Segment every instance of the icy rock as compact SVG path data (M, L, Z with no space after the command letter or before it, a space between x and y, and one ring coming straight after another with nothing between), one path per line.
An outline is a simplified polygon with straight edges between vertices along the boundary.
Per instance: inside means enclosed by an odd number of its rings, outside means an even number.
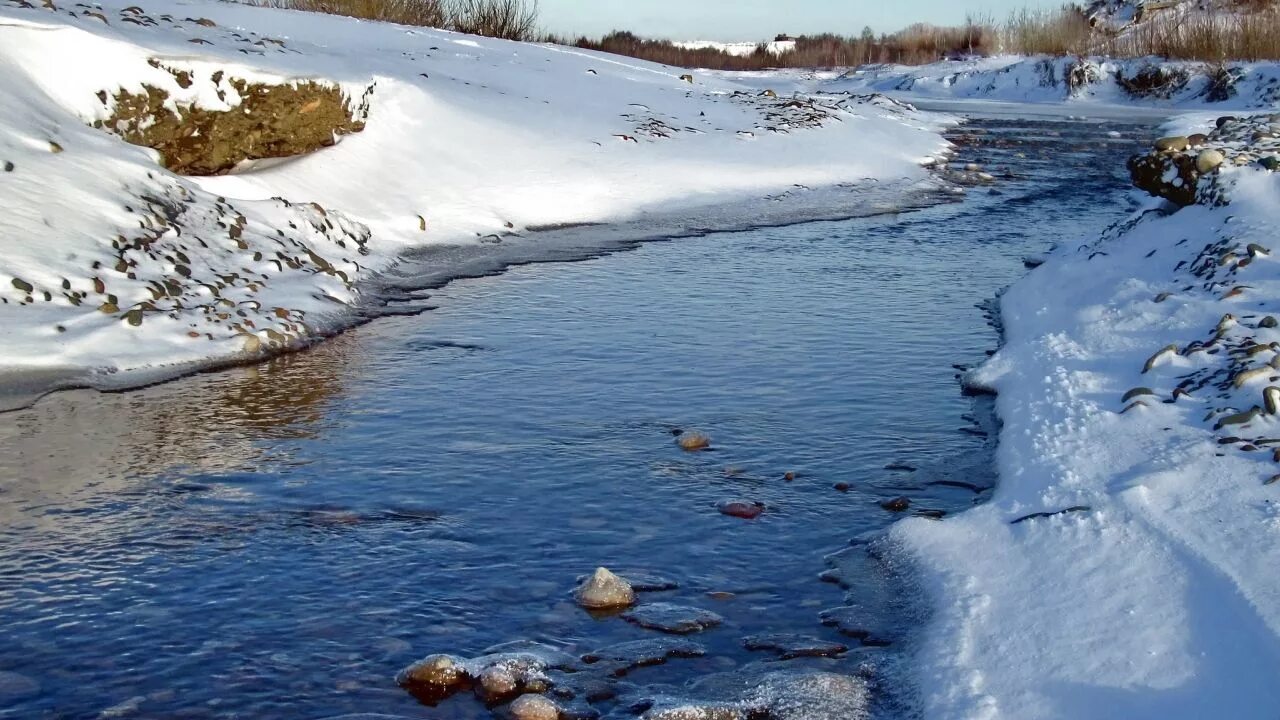
M832 657L848 651L848 647L843 644L800 635L775 633L751 636L743 639L743 644L746 649L756 651L771 651L777 653L783 660L801 657Z
M742 684L746 687L737 699L727 700L693 701L661 699L642 716L642 720L744 720L748 718L766 718L770 720L863 720L868 717L866 682L860 678L822 672L775 672L756 678L745 678Z
M540 695L523 695L515 700L509 708L511 716L514 720L557 720L560 714L559 709L555 703Z
M716 613L699 608L683 606L670 603L650 603L636 608L624 614L623 619L644 628L674 634L690 634L699 632L723 623L723 618Z
M625 642L609 646L583 656L583 661L589 664L608 663L612 668L612 675L621 676L631 669L662 664L672 658L693 658L705 655L706 649L700 644L689 640L673 638L659 638Z
M467 681L469 676L459 659L449 655L439 654L430 656L413 664L401 672L397 679L398 685L412 684L428 685L442 688L453 688Z
M590 609L604 609L628 607L635 602L635 591L629 583L603 567L599 567L575 592L576 601L583 607Z
M477 693L483 697L494 699L500 698L514 694L518 686L517 680L513 673L505 667L499 666L493 666L484 670L479 677Z

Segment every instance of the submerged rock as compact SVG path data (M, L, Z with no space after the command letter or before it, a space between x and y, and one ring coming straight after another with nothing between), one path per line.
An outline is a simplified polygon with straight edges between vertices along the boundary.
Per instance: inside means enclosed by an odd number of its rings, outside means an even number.
M764 504L758 502L744 501L727 501L718 505L718 509L721 514L744 519L754 519L760 516L764 512L765 508Z
M783 660L801 657L830 657L839 655L849 650L846 645L801 635L775 633L751 636L743 639L743 644L746 649L756 651L771 651L777 653Z
M586 664L604 664L612 676L619 677L636 668L663 664L670 659L679 658L694 658L704 656L707 650L700 644L686 639L674 638L654 638L620 643L583 655L582 659Z
M905 512L910 506L910 500L905 497L899 497L881 502L880 506L884 509L891 512Z
M670 603L650 603L636 608L624 614L623 619L644 628L675 634L693 634L723 623L723 618L716 613L699 608L678 605Z
M575 592L575 598L580 606L590 609L610 609L627 607L635 603L635 591L629 583L603 567L599 567Z

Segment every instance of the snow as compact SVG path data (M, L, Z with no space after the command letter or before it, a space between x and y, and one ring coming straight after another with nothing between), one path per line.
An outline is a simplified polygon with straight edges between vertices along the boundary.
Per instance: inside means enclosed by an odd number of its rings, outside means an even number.
M1235 425L1229 414L1263 405L1263 390L1280 375L1268 367L1280 332L1262 319L1280 307L1280 262L1265 250L1275 246L1274 220L1280 208L1280 176L1253 168L1230 168L1220 180L1229 188L1229 207L1193 206L1165 215L1157 203L1102 238L1069 238L1001 298L1006 345L969 380L997 391L996 407L1003 424L997 454L1000 482L989 503L940 522L908 518L891 529L891 540L918 568L936 611L921 633L915 664L928 718L1271 718L1280 704L1280 687L1274 681L1280 649L1280 484L1266 484L1278 471L1269 438L1280 438L1280 418L1265 414ZM1180 129L1202 125L1203 116L1177 120ZM1192 340L1208 344L1202 351L1187 350ZM1180 385L1192 391L1169 402ZM1172 342L1181 353L1157 353Z
M1206 108L1221 110L1266 110L1280 102L1280 62L1241 62L1228 65L1235 80L1229 98L1218 100L1212 95L1210 78L1203 63L1164 61L1154 57L1122 60L1036 57L1006 55L960 60L949 60L922 66L882 65L817 73L795 73L802 87L820 88L828 92L882 92L911 101L930 100L982 100L1015 103L1068 104L1084 108L1107 107L1145 107L1183 110ZM1117 75L1130 78L1147 67L1160 67L1186 74L1186 82L1172 84L1167 95L1134 98L1117 82ZM1072 82L1072 70L1088 74L1089 82Z
M809 109L789 109L790 87L780 83L773 98L729 79L698 73L692 84L681 79L684 70L561 46L514 43L441 31L202 0L174 4L120 0L50 9L3 0L0 7L0 160L15 167L0 174L0 211L7 229L0 239L0 319L9 334L0 354L0 375L99 385L125 384L214 360L235 360L299 345L354 320L369 280L408 250L433 245L492 241L539 226L696 216L703 209L737 207L738 215L753 215L747 202L767 196L877 181L930 183L924 164L947 149L938 129L948 120L885 103L866 103L839 95L814 98L818 122L794 119ZM271 85L312 81L341 89L354 104L368 98L367 127L318 152L289 160L248 163L233 175L179 178L157 165L157 155L89 126L110 116L116 90L161 89L171 109L235 110L241 100L218 74ZM155 281L175 278L179 266L192 273L180 300L154 301ZM124 252L110 244L145 231L156 245ZM245 225L239 245L226 235L233 222ZM139 327L123 320L127 312L142 307ZM294 264L271 260L287 244ZM191 72L187 87L173 73ZM360 255L348 235L363 238Z

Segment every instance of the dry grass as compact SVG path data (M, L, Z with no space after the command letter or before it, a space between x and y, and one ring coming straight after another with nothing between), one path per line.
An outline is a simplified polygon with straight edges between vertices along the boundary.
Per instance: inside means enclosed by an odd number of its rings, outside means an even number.
M1121 57L1159 56L1170 59L1215 62L1230 60L1256 61L1280 59L1280 10L1273 1L1251 12L1220 12L1198 13L1181 17L1156 17L1120 37L1107 39L1101 48L1106 54Z
M536 32L538 15L538 0L246 0L256 5L331 14L410 25L443 28L479 35L514 40L533 40Z
M1010 14L1002 29L999 44L1002 51L1027 55L1053 55L1058 56L1087 54L1094 40L1095 32L1081 9L1074 5L1066 5L1057 10L1032 11L1025 8Z

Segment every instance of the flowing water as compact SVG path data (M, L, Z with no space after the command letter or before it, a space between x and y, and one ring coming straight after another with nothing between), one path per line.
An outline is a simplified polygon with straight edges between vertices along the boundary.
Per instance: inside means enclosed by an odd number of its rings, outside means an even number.
M415 718L486 718L491 711L465 691L430 708L395 684L396 671L428 653L474 656L493 644L533 639L579 657L615 643L660 635L616 616L589 616L570 597L577 578L599 566L664 576L679 586L640 597L717 612L723 623L691 637L706 653L614 676L582 670L602 691L561 698L575 712L628 718L654 696L692 694L692 680L772 669L818 669L870 677L876 716L912 716L909 649L922 606L902 568L849 541L906 515L954 513L981 501L992 485L989 403L962 397L953 365L974 365L999 343L986 302L1024 272L1022 257L1093 235L1125 213L1123 160L1148 129L1121 124L987 118L959 130L962 162L982 162L998 181L969 189L965 200L908 213L678 239L579 262L524 265L500 275L455 282L431 293L432 313L377 320L302 354L126 393L64 392L0 417L0 718L320 718L363 711ZM836 656L790 658L744 647L744 637L784 632L849 647ZM716 506L731 499L765 504L755 521L722 515ZM710 434L711 450L684 453L673 440L682 428ZM904 513L889 512L880 502L902 495L912 503Z

